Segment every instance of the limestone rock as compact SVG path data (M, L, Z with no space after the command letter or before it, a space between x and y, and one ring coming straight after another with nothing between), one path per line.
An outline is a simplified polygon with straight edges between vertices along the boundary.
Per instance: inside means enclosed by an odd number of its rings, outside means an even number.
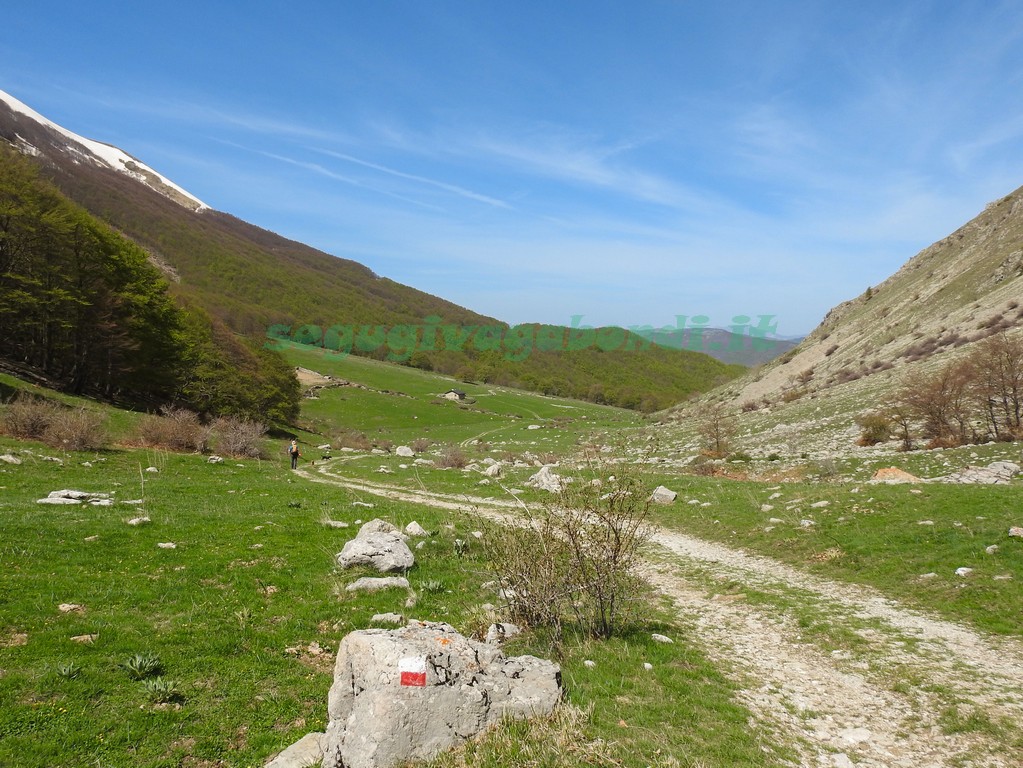
M416 521L412 521L407 524L404 530L405 534L410 537L421 538L429 535L427 531Z
M507 657L496 647L468 640L447 624L411 621L405 628L393 630L371 629L350 633L340 643L328 703L328 722L322 768L389 768L410 760L425 760L472 737L505 718L520 718L549 714L561 699L560 668L554 663L529 656Z
M1008 484L1021 470L1020 466L1014 462L1002 461L996 461L985 467L972 466L939 479L943 482L961 484Z
M485 641L489 644L500 644L507 640L521 633L521 630L517 624L507 623L496 623L491 625L488 630Z
M552 465L543 465L540 470L529 478L526 482L527 486L548 491L552 493L560 493L563 488L563 478L552 471Z
M310 733L290 746L264 765L264 768L312 768L320 764L322 758L325 733Z
M361 565L368 565L383 573L407 571L414 563L414 555L405 542L405 536L391 524L381 520L371 520L363 525L356 537L345 544L342 550L336 557L339 567L346 568Z
M674 502L677 497L677 493L661 485L656 488L651 494L650 499L653 502L661 504L669 504Z
M483 471L483 474L490 478L497 478L501 476L501 465L498 463L488 465Z
M397 625L404 623L404 617L400 614L390 612L388 613L374 614L370 620L374 623L381 623Z
M1008 535L1011 537L1023 538L1023 527L1014 527L1009 528Z
M79 504L85 502L96 504L108 505L112 503L108 493L88 492L77 490L65 489L50 492L46 498L37 500L37 503L46 504Z
M9 453L7 454L0 455L0 462L2 462L13 465L20 465L22 462L22 460L16 456Z
M415 456L415 452L411 447L402 445L403 446L399 446L395 449L395 453L398 457L407 458L412 458Z
M346 586L346 591L353 592L361 591L374 592L394 588L408 589L411 585L405 577L363 577Z

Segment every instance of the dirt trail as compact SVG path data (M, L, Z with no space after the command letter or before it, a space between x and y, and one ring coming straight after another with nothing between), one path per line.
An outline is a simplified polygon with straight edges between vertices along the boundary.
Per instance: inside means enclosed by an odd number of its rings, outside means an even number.
M817 578L782 563L660 528L652 536L657 551L644 568L644 576L675 604L681 621L702 644L705 652L740 681L742 699L759 724L796 744L802 766L823 767L910 768L1015 767L1023 764L1019 754L1004 746L998 722L1023 723L1023 645L1018 640L986 637L972 629L911 611L871 589ZM340 485L359 492L453 510L473 508L481 513L502 516L517 502L401 489L382 483L351 480L337 474L337 465L325 465L296 473L310 480ZM838 627L837 643L807 630L822 627Z

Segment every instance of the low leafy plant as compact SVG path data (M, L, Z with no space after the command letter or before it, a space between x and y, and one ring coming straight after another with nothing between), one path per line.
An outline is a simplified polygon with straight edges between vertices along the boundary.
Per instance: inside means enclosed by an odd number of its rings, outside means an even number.
M154 703L169 703L181 701L183 697L178 688L178 682L173 680L167 680L162 677L156 677L144 680L144 688Z
M74 661L73 661L59 663L56 670L58 675L62 678L70 680L78 678L82 672L82 668Z
M142 680L159 674L162 670L162 663L160 659L157 655L150 653L138 653L124 661L121 666L133 679Z

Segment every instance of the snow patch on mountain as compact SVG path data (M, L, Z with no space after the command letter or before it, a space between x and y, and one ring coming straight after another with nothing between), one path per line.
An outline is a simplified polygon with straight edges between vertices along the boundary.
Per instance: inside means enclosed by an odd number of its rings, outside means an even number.
M178 195L167 195L173 199L178 196L186 201L185 205L198 211L207 210L210 206L140 161L117 148L107 144L82 137L49 120L9 94L0 89L0 101L4 102L14 111L24 115L58 133L88 150L92 159L97 160L116 171L124 173L164 194L171 190ZM72 153L81 154L73 146L67 147ZM34 154L38 152L37 148L32 148Z

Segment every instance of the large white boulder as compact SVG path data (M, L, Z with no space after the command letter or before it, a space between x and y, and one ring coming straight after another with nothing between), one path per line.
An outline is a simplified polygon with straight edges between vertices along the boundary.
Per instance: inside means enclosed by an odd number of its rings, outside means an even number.
M506 657L498 647L469 640L445 623L411 621L405 628L392 630L372 629L351 632L340 643L328 703L328 721L322 768L390 768L410 760L425 760L474 736L506 718L523 718L549 714L561 699L560 669L555 663L530 656Z
M656 488L652 493L650 497L650 501L661 504L669 504L674 502L678 494L662 485Z
M380 572L404 572L411 568L414 563L414 555L405 542L405 536L392 525L376 518L364 524L355 538L346 543L341 551L336 557L338 565L343 568L365 565L371 566Z

